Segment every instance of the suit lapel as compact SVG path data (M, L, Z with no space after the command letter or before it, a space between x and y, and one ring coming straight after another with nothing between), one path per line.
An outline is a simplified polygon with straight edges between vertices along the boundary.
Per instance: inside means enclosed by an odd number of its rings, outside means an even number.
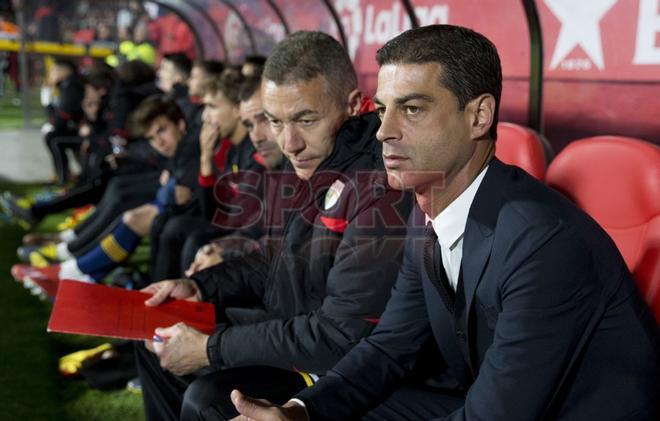
M484 232L484 227L479 227L477 221L471 224L469 218L464 236L463 251L463 264L462 264L464 288L468 327L470 320L471 308L476 290L490 256L492 247L493 237L492 232Z
M484 272L491 255L495 228L501 207L504 200L501 193L503 180L507 177L504 173L505 167L497 158L493 158L489 164L489 168L475 196L469 212L464 235L462 265L465 298L466 324L467 340L470 345L470 331L469 327L473 325L470 319L474 313L472 309L476 290L483 277Z

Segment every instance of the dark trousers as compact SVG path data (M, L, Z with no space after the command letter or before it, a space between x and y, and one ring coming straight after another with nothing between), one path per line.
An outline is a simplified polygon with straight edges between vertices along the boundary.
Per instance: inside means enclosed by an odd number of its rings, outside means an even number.
M70 174L68 158L66 154L67 149L71 150L77 153L80 149L82 142L82 138L75 136L60 136L51 132L46 135L45 140L47 147L51 154L53 161L58 184L66 183Z
M439 389L405 386L396 390L379 405L362 417L361 420L368 421L382 421L386 420L399 421L411 421L435 419L442 419L464 405L465 401L465 397L452 392Z
M238 415L230 399L231 390L237 389L251 396L265 399L280 404L287 402L289 398L307 386L300 373L271 367L252 366L213 371L207 370L203 373L182 377L175 376L161 368L158 358L140 343L136 347L136 359L142 386L146 420L228 420Z
M47 201L35 203L31 208L31 212L34 217L38 219L42 219L51 214L62 212L66 210L91 204L97 204L101 199L106 188L106 182L100 178L91 182L75 187L59 197Z
M76 255L83 253L100 238L114 229L124 212L149 202L154 198L159 185L158 174L154 172L140 175L123 175L112 178L93 214L74 229L77 236L68 246L69 251Z

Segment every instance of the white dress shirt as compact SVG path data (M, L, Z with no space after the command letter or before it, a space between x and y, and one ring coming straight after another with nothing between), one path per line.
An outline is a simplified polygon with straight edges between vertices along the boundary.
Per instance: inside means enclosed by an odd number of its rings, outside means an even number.
M486 166L466 189L439 214L432 220L427 214L426 217L427 224L430 221L437 236L441 248L442 256L442 262L450 284L454 290L456 290L462 258L463 244L463 238L468 215L471 206L477 191L486 173L488 166Z

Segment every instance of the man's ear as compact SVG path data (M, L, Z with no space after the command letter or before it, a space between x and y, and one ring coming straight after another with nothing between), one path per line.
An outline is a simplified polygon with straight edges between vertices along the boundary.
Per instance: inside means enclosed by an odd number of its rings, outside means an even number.
M465 107L470 119L471 139L481 139L488 137L490 129L494 121L496 105L496 101L492 94L485 93L479 96L468 103Z
M359 115L362 103L363 97L362 93L359 89L355 89L351 91L348 97L348 112L349 116L355 116Z
M181 119L180 121L179 119L178 126L179 130L183 133L185 133L186 129L186 123L185 119Z

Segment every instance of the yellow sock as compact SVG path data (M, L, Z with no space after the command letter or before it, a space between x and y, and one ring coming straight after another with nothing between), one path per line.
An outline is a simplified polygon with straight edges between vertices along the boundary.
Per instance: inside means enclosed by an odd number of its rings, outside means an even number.
M44 268L50 265L52 263L51 262L38 252L34 251L29 254L29 264L37 268Z
M54 243L50 243L50 244L45 245L37 250L38 253L47 258L53 260L57 260L57 249L55 244Z

